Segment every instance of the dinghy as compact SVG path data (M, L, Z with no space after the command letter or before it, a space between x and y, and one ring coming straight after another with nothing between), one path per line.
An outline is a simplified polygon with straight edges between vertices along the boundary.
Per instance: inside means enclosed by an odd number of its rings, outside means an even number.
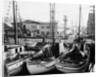
M54 67L55 61L55 60L53 56L52 55L51 51L50 50L50 46L51 48L50 44L46 44L42 49L43 50L38 51L40 52L36 54L33 56L34 57L30 59L26 62L27 68L30 74L37 74L45 72L52 70L55 66Z

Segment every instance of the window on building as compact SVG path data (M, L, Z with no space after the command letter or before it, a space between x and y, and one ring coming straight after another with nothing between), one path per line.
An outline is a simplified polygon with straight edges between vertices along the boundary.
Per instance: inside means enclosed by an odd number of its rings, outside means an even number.
M39 34L39 30L37 30L37 34Z
M50 35L50 32L47 32L47 36Z
M46 28L44 27L46 26L41 26L42 29Z
M50 28L50 26L46 26L46 28Z
M32 28L37 29L37 26L36 25L32 25Z

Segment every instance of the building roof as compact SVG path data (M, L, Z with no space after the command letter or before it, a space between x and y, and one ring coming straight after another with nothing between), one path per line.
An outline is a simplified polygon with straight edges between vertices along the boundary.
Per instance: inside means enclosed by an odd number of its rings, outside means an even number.
M49 22L42 22L30 20L25 20L24 23L33 23L43 25L49 25L51 23ZM57 24L57 23L58 22L54 23Z
M7 23L3 23L4 29L5 30L11 30L9 31L13 30L13 29L12 25Z
M42 25L50 25L50 22L38 22ZM57 24L57 22L54 23Z
M31 20L25 20L24 23L30 23L39 24L39 22Z

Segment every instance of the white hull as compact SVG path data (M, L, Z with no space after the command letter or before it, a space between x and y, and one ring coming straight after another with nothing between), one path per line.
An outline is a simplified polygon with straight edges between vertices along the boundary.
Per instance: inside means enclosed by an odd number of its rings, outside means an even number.
M48 62L42 61L40 62L42 63L32 63L32 61L27 61L26 64L28 70L30 74L35 74L42 73L52 70L55 66L54 67L55 62L54 59L53 61L46 63Z

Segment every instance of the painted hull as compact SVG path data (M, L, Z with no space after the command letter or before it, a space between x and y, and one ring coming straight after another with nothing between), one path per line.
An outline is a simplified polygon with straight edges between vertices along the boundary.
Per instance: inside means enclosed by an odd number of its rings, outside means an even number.
M27 61L26 64L28 70L30 74L37 74L46 72L51 70L56 67L55 66L54 63L55 65L55 60L49 62L43 61L39 62L41 63L37 63L34 61L35 62L29 61Z
M17 61L7 64L6 65L7 71L9 75L13 75L21 71L22 69L23 61L21 60L17 60Z

